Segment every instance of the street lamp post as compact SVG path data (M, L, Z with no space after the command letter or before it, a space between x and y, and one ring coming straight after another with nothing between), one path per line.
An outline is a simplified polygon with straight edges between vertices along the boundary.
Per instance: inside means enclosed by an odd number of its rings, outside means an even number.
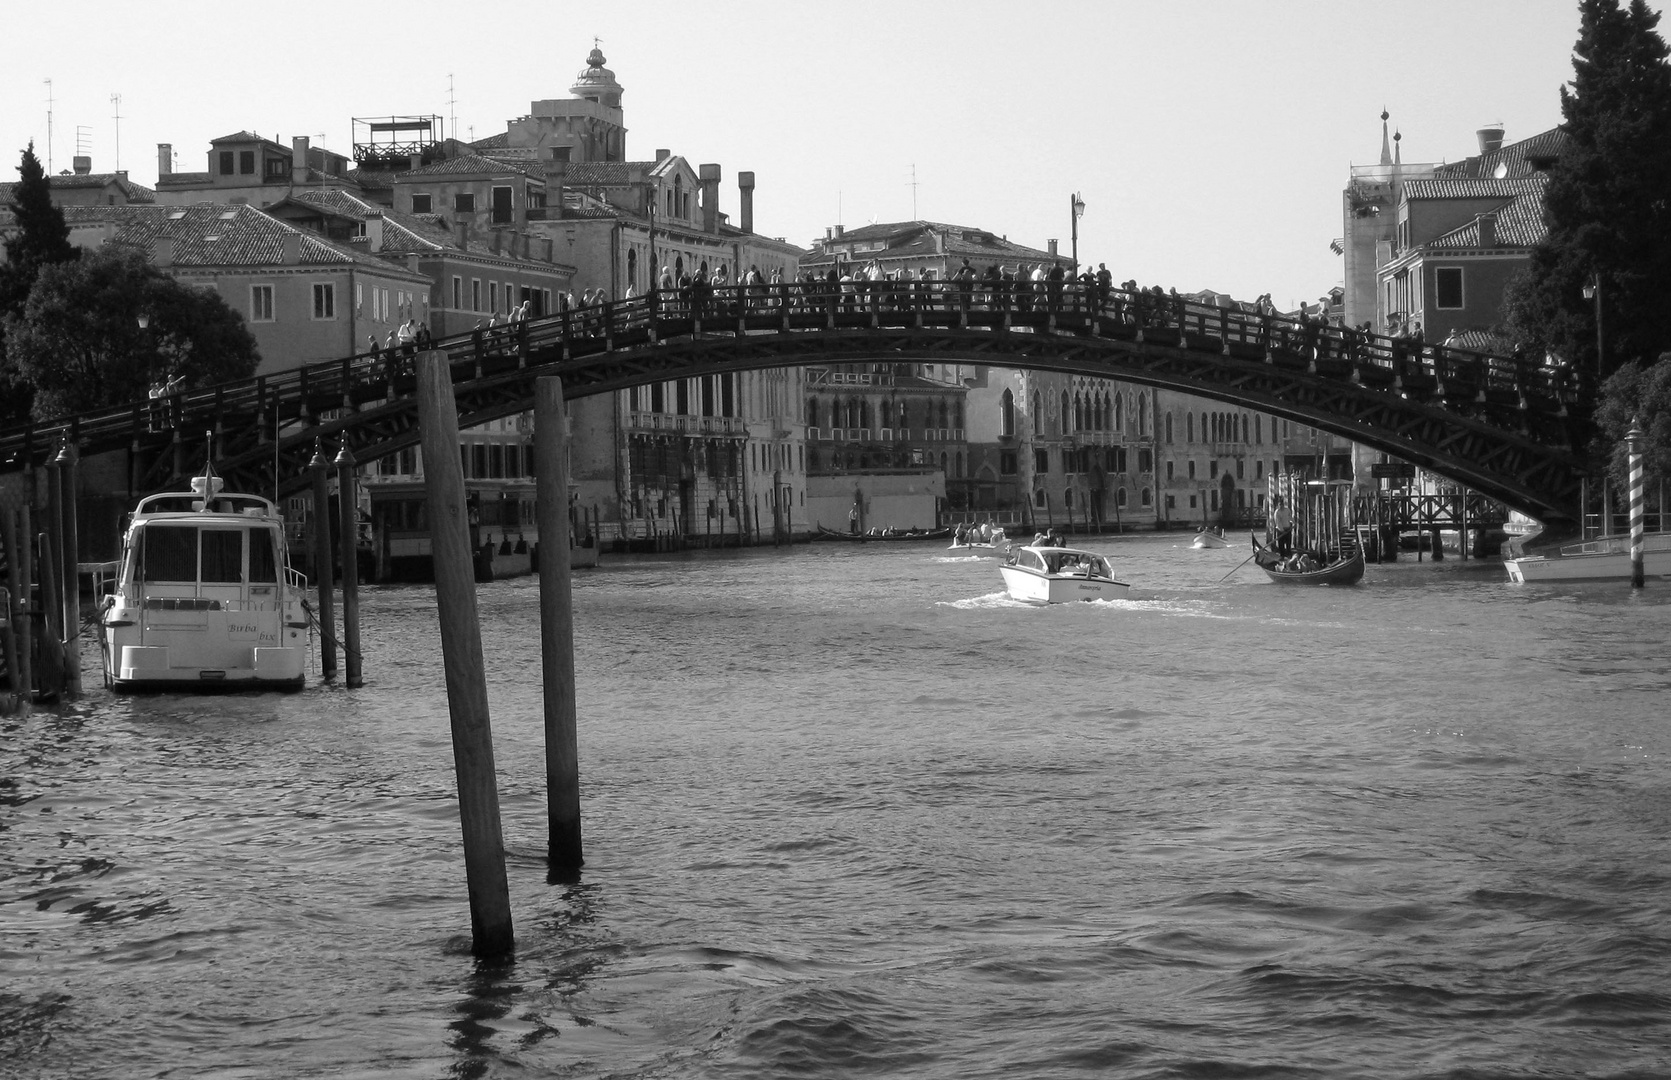
M1598 392L1604 373L1605 340L1604 335L1602 292L1599 271L1594 273L1589 281L1583 288L1583 295L1586 300L1594 300L1597 349L1597 360L1596 367Z
M1077 252L1077 221L1084 211L1085 203L1077 192L1070 195L1071 229L1071 248L1074 273L1077 277L1079 263Z

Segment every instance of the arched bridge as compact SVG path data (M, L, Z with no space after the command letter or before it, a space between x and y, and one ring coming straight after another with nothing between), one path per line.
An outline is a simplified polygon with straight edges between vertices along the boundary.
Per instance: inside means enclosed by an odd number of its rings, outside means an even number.
M1238 404L1331 432L1431 470L1556 527L1574 522L1583 474L1582 427L1569 412L1577 390L1561 370L1504 357L1425 346L1305 320L1198 304L1178 297L1067 284L1045 288L954 282L759 285L663 292L478 331L433 344L449 357L462 426L528 410L536 376L558 374L570 399L685 376L796 365L881 361L963 362L1104 377ZM231 484L264 491L276 471L281 494L303 489L316 436L347 445L360 461L386 456L419 441L410 357L366 354L0 433L0 472L41 464L66 436L85 454L125 450L134 491L167 489L195 471L214 436L216 464Z

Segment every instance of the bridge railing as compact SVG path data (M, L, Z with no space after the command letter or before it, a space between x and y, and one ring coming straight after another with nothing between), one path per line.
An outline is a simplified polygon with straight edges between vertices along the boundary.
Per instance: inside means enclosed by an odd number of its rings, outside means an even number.
M795 331L867 327L951 327L990 332L1017 329L1143 340L1285 365L1398 393L1488 400L1494 395L1521 407L1558 403L1575 390L1560 370L1510 357L1446 348L1243 307L1209 305L1157 290L1114 289L1076 281L1060 283L981 280L848 281L808 280L765 284L710 286L699 283L452 335L425 346L448 353L455 380L467 381L511 367L595 354L623 344L640 344L696 333ZM235 418L239 423L316 419L320 413L396 397L410 378L415 346L395 346L139 402L64 416L0 432L0 472L40 461L63 436L83 446L120 447L175 431L198 432Z

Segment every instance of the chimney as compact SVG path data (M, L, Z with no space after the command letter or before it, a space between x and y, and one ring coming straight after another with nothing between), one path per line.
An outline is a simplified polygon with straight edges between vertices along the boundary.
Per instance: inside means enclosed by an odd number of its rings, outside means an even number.
M1492 153L1500 149L1503 143L1505 132L1504 128L1499 124L1485 126L1477 131L1480 154L1483 155Z
M283 237L283 252L281 261L283 265L291 266L300 264L300 254L301 234L293 229L285 233Z
M414 171L418 169L422 166L422 159L420 154L415 153L408 155L407 163L409 171Z
M90 156L84 155L75 155L72 160L73 171L75 175L89 175L91 172L91 161Z
M461 217L456 221L457 237L457 242L461 250L466 250L468 247L470 232L469 222L467 218Z
M1485 213L1477 216L1479 238L1478 247L1483 248L1491 248L1496 247L1498 243L1496 233L1497 217L1496 213Z
M159 177L172 175L172 146L168 143L158 143L157 148L157 165Z
M657 149L655 152L655 162L658 164L666 160L671 154L670 149Z
M704 232L713 233L718 232L718 187L721 177L721 166L712 163L699 165L703 227Z
M152 263L159 268L171 267L174 263L176 244L175 238L168 236L159 236L152 242Z
M545 165L544 169L546 184L546 220L561 219L564 211L564 185L569 165L568 161L554 159Z
M753 233L753 207L752 202L755 183L755 177L753 171L740 171L738 175L738 183L740 191L740 217L739 224L742 231L746 233Z
M1058 239L1049 239L1047 242L1047 249L1049 256L1053 259L1058 256Z
M384 218L381 212L373 212L367 215L365 223L365 233L369 251L373 253L380 252L383 247L384 237L383 233L384 225Z
M834 225L834 237L838 239L844 237L844 226L840 224Z
M305 185L308 177L308 170L309 136L295 136L292 141L293 149L291 167L291 184L296 185Z

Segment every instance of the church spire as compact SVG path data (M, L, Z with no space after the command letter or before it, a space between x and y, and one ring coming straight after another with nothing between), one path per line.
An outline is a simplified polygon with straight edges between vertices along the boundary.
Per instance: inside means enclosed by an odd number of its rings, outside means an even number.
M1388 124L1389 114L1384 107L1380 117L1383 123L1383 142L1380 161L1380 165L1389 165L1393 163L1392 153L1388 138Z

